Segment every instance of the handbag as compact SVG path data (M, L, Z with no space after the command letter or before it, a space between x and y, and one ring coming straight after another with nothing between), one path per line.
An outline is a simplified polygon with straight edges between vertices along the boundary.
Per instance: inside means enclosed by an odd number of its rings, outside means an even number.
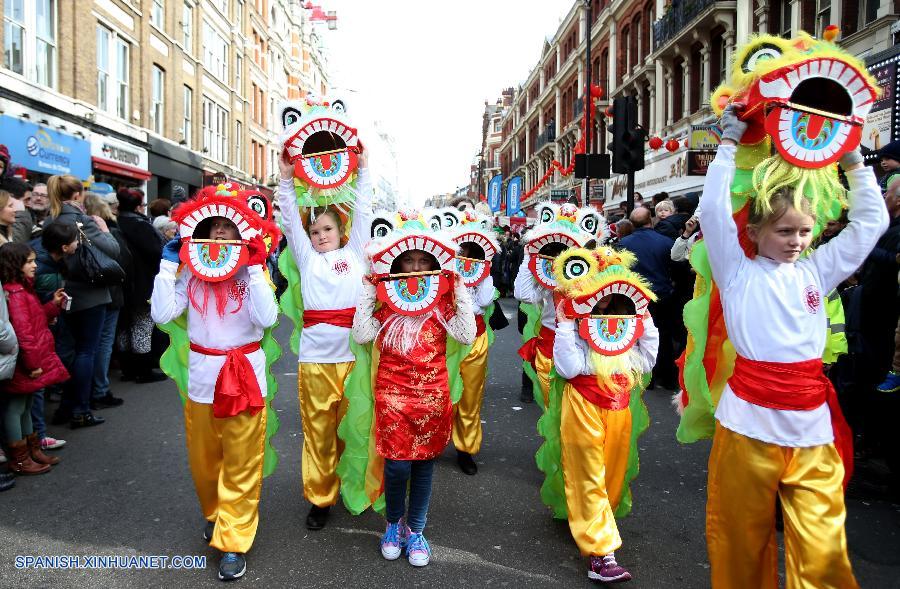
M125 273L117 261L92 244L82 229L83 225L81 222L76 222L79 246L74 254L66 258L69 275L73 280L89 284L93 286L106 286L121 285L125 279Z

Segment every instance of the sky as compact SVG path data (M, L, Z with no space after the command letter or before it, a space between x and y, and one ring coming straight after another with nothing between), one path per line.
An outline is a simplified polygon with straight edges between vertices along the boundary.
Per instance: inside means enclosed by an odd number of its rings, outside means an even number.
M422 203L427 197L452 191L469 182L469 167L481 146L481 125L485 99L493 105L504 88L522 84L539 59L545 38L552 36L576 0L546 0L526 3L521 0L386 0L315 0L325 10L337 10L337 31L321 30L329 58L328 67L332 85L353 90L364 104L364 111L380 120L382 128L394 137L397 151L400 195L411 203ZM349 104L348 118L352 121L354 105Z

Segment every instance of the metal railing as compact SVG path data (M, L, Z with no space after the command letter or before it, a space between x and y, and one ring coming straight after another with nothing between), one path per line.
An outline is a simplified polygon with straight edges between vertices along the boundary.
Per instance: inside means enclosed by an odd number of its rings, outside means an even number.
M547 144L554 142L556 138L555 125L548 124L545 127L544 131L538 135L536 142L536 150L539 150Z
M682 31L703 11L717 0L672 0L670 7L659 20L653 23L654 51L663 45Z

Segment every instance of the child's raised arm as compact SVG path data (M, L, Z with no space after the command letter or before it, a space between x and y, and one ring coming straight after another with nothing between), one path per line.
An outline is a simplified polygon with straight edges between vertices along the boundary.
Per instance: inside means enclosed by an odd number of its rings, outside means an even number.
M447 321L447 328L450 336L459 342L465 345L471 345L475 341L477 329L474 312L472 305L472 299L461 277L455 276L454 296L456 303L456 313Z
M726 289L735 276L740 272L741 266L747 263L747 259L739 243L737 228L733 219L730 190L734 175L737 144L747 125L738 119L733 105L729 105L725 110L720 121L723 128L723 140L717 151L716 157L709 167L706 177L700 203L703 238L707 245L708 257L714 279L722 290Z
M858 150L842 156L840 163L845 172L850 189L848 195L850 206L848 213L849 223L836 237L810 254L810 259L818 271L822 286L823 292L829 292L850 275L862 264L888 226L889 221L885 205L872 167L862 166L862 157Z
M369 233L372 214L373 187L367 167L361 167L357 170L359 175L354 208L354 212L347 246L357 255L360 260L365 260L364 248L370 238Z
M351 332L355 341L359 344L365 344L375 340L381 327L380 321L373 317L376 300L376 287L364 278L363 287L356 308Z

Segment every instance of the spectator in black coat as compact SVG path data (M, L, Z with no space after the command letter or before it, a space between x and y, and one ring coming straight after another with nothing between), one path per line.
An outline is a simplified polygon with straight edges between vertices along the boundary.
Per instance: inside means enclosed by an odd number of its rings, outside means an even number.
M142 194L130 189L120 189L117 194L119 202L119 228L131 250L133 271L127 279L125 304L122 311L119 345L123 379L127 380L134 379L137 383L154 382L167 378L155 369L157 363L153 354L152 344L154 325L150 315L149 301L153 288L153 280L158 272L164 239L144 213Z
M679 196L672 199L672 203L675 209L675 213L659 221L656 226L655 230L674 241L684 231L686 222L692 215L697 205L692 205L692 201L686 197Z

